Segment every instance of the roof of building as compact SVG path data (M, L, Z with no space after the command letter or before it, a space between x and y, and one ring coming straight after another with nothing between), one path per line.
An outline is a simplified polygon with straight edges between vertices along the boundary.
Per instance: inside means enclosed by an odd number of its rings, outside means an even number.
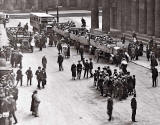
M50 14L42 13L30 13L33 15L40 17L55 17L51 15Z

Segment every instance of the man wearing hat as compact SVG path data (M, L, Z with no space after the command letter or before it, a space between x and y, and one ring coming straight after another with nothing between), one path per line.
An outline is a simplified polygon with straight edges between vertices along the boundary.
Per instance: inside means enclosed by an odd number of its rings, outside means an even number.
M63 69L63 64L62 66L64 58L63 57L60 53L58 53L58 57L57 62L59 65L59 71L62 71Z
M47 81L47 79L46 81L47 77L47 76L45 68L42 68L42 86L44 89Z
M157 83L158 71L156 67L153 67L152 70L152 84L153 82L152 87L157 87Z
M88 74L90 67L89 62L88 64L88 60L87 59L84 65L84 71L85 69L84 74L84 78L85 78L86 74L88 79Z
M42 71L40 66L39 65L38 69L35 74L37 77L38 84L37 86L40 90L41 86L42 76Z
M132 121L135 122L136 122L135 119L136 112L137 106L136 95L135 93L132 99L131 98L131 102L132 116Z
M82 68L82 64L80 63L81 61L79 59L77 66L77 79L80 79L81 77Z
M29 81L31 86L32 84L32 78L33 76L32 71L30 66L29 68L26 72L27 78L27 85L28 87L28 83Z

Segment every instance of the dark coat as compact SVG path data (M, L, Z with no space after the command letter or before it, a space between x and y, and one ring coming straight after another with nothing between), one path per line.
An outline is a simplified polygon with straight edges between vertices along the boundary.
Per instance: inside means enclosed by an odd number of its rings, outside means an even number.
M26 72L27 78L32 78L33 77L32 70L29 70L29 68Z
M87 62L86 61L84 67L85 65L85 70L89 70L90 68L90 64Z
M133 110L137 109L137 103L136 98L133 97L131 100L131 107Z
M68 45L67 54L67 56L70 56L70 45Z
M17 75L16 80L20 80L22 77L22 71L20 69L17 71Z
M79 51L82 56L84 52L83 48L79 48L81 49Z
M76 65L74 64L73 63L71 67L72 77L76 77L76 72L77 68L76 70Z
M42 60L42 64L47 64L47 61L46 57L43 57Z
M34 112L34 97L33 99L34 95L33 93L32 95L31 106L30 111Z
M92 61L88 64L90 65L90 69L93 69L93 62Z
M152 71L152 78L157 78L158 76L158 72L157 68L153 68Z
M104 81L101 77L98 81L98 85L99 87L103 87L103 83Z
M151 61L151 66L153 67L158 66L158 62L157 62L156 58L152 58Z
M42 84L43 86L46 85L47 79L46 81L47 75L45 71L42 71Z
M82 71L82 64L77 64L77 71Z
M42 80L42 71L41 70L37 70L35 74L36 75L38 80Z
M110 114L112 113L113 107L113 102L112 98L108 98L107 103L108 101L107 106L107 113Z
M64 56L60 55L59 54L57 62L60 63L64 62L63 61L63 57Z

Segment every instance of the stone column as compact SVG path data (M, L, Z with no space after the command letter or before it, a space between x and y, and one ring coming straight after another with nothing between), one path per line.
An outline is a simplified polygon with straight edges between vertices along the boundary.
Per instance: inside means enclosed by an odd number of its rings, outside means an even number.
M121 29L121 0L117 0L117 27L120 31Z
M82 0L77 0L77 7L81 9L82 5Z
M121 0L121 31L124 32L125 32L126 28L125 26L126 26L125 13L125 8L126 0Z
M106 33L108 33L110 30L110 0L102 0L102 31Z
M67 7L70 7L70 0L66 0L66 3Z
M136 32L139 32L139 0L136 0Z
M136 31L136 24L137 26L136 21L136 0L131 0L131 29L132 31Z
M160 36L160 0L155 0L155 35L158 39Z
M26 8L26 4L27 4L26 0L22 0L22 10L25 10Z
M92 3L91 10L91 29L99 28L99 10L98 6L99 8L98 4L98 0L92 0L91 5Z
M38 0L34 0L34 10L38 10L39 8L39 4Z
M126 0L125 3L126 3L125 6L125 18L126 26L125 27L127 31L130 31L131 29L131 1L130 0Z
M111 14L110 12L111 16L109 17L111 17L110 21L112 22L110 22L111 28L116 29L117 27L117 1L113 1L111 7Z
M155 0L147 0L147 33L148 35L152 35L153 37L155 30Z
M14 10L15 8L14 9L15 1L13 0L5 0L5 9L10 10Z
M46 10L48 7L48 0L42 0L42 10Z
M144 34L148 33L147 32L147 4L146 6L147 2L146 0L139 0L139 33Z

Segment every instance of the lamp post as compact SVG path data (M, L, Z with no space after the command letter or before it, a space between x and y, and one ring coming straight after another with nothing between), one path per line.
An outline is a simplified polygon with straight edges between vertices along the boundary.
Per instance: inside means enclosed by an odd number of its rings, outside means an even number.
M62 8L62 6L59 6L59 0L57 0L56 11L57 9L57 22L59 22L59 8Z
M57 12L57 22L59 22L59 9L58 5L56 6Z

